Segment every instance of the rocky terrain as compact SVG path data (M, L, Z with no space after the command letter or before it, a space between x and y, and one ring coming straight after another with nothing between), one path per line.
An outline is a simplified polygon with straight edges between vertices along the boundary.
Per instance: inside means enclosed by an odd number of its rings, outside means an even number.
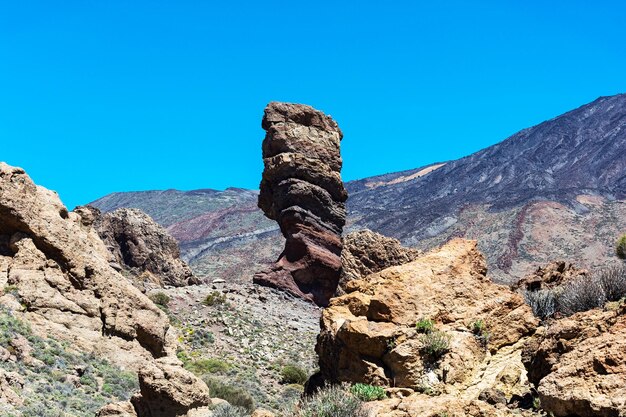
M117 402L113 407L124 411L120 414L109 408L102 415L149 417L184 416L190 411L212 404L208 388L204 382L182 367L176 356L176 330L170 327L169 319L156 305L110 265L110 254L92 226L93 217L91 211L68 212L55 193L35 185L22 169L0 163L0 304L2 312L1 390L4 394L0 402L6 413L29 416L92 415L108 402Z
M512 283L546 263L558 259L567 260L587 269L593 269L613 261L614 243L620 231L626 230L625 178L626 173L626 94L599 99L563 115L522 131L500 143L462 159L346 183L349 194L347 231L366 228L400 240L404 245L425 250L441 245L452 237L475 238L486 257L491 276L501 282ZM241 280L278 258L283 242L274 224L255 208L256 192L229 188L222 192L202 190L192 192L162 191L111 194L93 203L105 212L121 207L136 207L142 209L170 231L180 242L183 256L200 276Z
M308 106L273 102L266 107L262 125L267 133L262 146L265 169L261 183L258 204L267 217L278 222L285 241L285 248L274 265L254 275L254 283L281 289L321 305L327 305L329 300L336 292L341 272L342 233L346 215L345 203L347 196L340 174L342 163L339 146L343 135L334 119Z
M85 211L90 210L93 217L93 224L100 237L114 257L114 267L124 269L132 275L135 281L144 281L140 285L151 283L161 287L165 285L176 286L184 286L200 283L186 263L180 259L180 251L177 241L150 217L140 210L122 208L102 215L95 207L80 207L80 211L84 217L89 215Z

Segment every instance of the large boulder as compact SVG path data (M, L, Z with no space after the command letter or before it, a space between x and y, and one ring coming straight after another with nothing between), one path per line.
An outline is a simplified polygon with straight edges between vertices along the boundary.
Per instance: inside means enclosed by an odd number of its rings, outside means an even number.
M393 416L436 415L435 404L445 407L446 403L454 402L461 410L468 407L477 411L468 415L510 415L499 413L488 414L494 408L478 398L485 392L495 393L509 403L523 397L531 390L521 360L521 350L524 342L534 331L538 322L520 295L503 286L495 284L486 276L486 262L474 241L455 239L442 247L425 254L406 264L392 267L346 283L346 294L332 299L329 306L322 312L321 331L316 348L319 355L320 372L309 385L325 382L363 383L389 387L390 392L403 392L402 399L391 399L377 405L385 416L385 409ZM432 402L426 394L442 398Z
M387 237L367 229L350 233L343 238L343 248L341 256L342 260L342 268L338 291L340 294L344 292L343 288L351 280L358 279L390 267L404 264L414 260L422 253L416 249L403 247L397 239Z
M558 417L574 415L584 417L605 417L626 415L626 329L626 305L622 304L613 309L582 312L569 317L546 322L526 344L523 354L523 360L528 372L529 379L536 385L542 408Z
M159 286L167 285L179 287L199 283L189 267L180 257L180 251L177 241L161 226L145 213L139 209L122 208L100 215L96 215L94 226L107 247L114 257L115 262L130 271L134 276L152 280ZM95 212L100 211L92 207L91 210Z
M554 288L576 279L586 277L590 274L587 270L579 268L569 262L560 260L551 262L546 265L538 267L534 272L524 277L513 286L514 289L520 289L528 291L538 291L544 289Z
M337 124L330 116L305 105L273 102L266 107L262 126L267 132L262 147L265 168L260 186L258 204L267 217L278 222L282 233L286 240L284 251L273 267L254 276L255 283L285 290L293 294L312 301L325 306L336 291L341 271L342 230L345 223L346 213L345 203L347 196L340 174L342 163L340 152L340 142L343 135Z

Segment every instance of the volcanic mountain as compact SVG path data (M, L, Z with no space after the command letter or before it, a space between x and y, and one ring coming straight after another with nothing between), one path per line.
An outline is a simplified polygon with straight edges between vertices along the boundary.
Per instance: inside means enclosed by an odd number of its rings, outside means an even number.
M492 278L502 282L514 282L538 265L553 259L565 259L590 269L614 261L614 242L626 227L626 94L601 98L558 117L522 131L495 145L460 159L346 183L348 191L348 231L367 228L399 239L406 245L427 249L459 236L478 240L480 249L487 257ZM276 259L283 245L277 227L256 208L257 191L228 188L224 191L204 190L184 192L171 190L111 194L91 203L105 212L121 207L134 207L142 209L167 228L180 242L183 256L200 276L248 281L253 272Z

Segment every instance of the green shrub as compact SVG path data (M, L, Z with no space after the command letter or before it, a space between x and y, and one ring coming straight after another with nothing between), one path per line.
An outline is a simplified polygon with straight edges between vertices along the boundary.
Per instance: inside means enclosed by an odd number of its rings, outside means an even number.
M433 331L435 327L433 321L427 318L421 318L416 324L416 329L418 333L422 333L427 334Z
M363 408L363 402L350 392L349 386L344 384L340 385L327 386L320 389L317 393L305 398L295 407L283 415L286 417L365 417L369 414Z
M187 360L184 365L185 369L189 370L195 374L200 376L209 373L219 373L224 372L232 367L228 363L219 359L213 358L203 359L192 361Z
M626 260L626 234L625 234L619 238L616 245L616 255L621 259Z
M381 400L386 397L385 390L381 387L366 384L358 383L351 387L350 392L358 398L363 401L372 401Z
M284 365L281 370L281 374L282 382L286 384L304 384L308 378L307 372L303 369L294 364Z
M226 401L233 406L241 407L250 412L254 410L254 401L251 395L246 391L240 388L224 383L220 379L206 375L202 379L208 385L212 397L220 398Z
M207 306L214 306L223 304L226 300L226 296L218 291L213 291L207 295L203 301L203 304Z
M166 309L168 308L170 300L170 297L166 294L162 292L158 292L151 294L149 297L156 305Z
M471 328L472 332L476 337L481 344L486 347L488 344L490 338L490 334L487 329L487 327L483 319L478 319L471 324Z
M422 351L433 359L436 360L445 354L449 349L450 336L443 332L438 330L434 330L421 336L421 340L422 344Z

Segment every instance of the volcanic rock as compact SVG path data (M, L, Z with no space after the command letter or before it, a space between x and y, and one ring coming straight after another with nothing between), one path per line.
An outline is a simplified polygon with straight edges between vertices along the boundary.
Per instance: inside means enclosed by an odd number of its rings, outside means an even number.
M316 348L319 356L320 374L317 381L362 383L413 390L415 394L402 399L389 399L378 405L381 415L395 416L436 415L436 405L456 404L460 410L474 407L478 411L464 415L509 415L509 411L493 412L493 406L479 400L480 393L491 389L500 391L507 400L525 395L530 389L521 360L521 350L524 342L533 332L538 322L522 298L507 287L495 284L487 278L484 257L478 252L476 241L455 239L441 248L418 257L410 263L393 267L346 283L346 294L332 299L329 307L322 312L321 331ZM436 359L428 350L429 340L426 333L420 334L415 324L421 320L432 320L435 330L428 334L447 340L447 346ZM437 400L430 400L418 391L437 395Z
M537 330L536 334L526 343L523 353L523 361L528 371L529 380L537 386L541 407L556 416L606 417L626 415L626 359L624 355L626 348L626 305L622 304L615 309L606 311L600 310L593 310L552 321Z
M521 279L518 283L513 286L514 289L523 289L527 291L537 291L548 288L554 288L572 280L582 277L587 277L589 274L587 270L578 268L571 263L564 261L553 261L542 267L538 267L533 273Z
M186 263L180 259L180 252L177 241L161 226L141 210L121 208L101 215L97 215L93 221L99 235L113 255L115 263L125 266L132 273L139 278L147 271L158 285L183 286L200 283ZM100 212L95 208L91 208L92 212Z
M109 265L110 254L92 226L93 219L87 211L68 212L55 193L35 185L22 169L12 167L0 162L0 239L4 246L0 259L0 288L11 287L15 295L4 293L0 299L4 308L11 308L14 315L29 324L35 334L49 336L71 343L74 349L108 359L113 363L131 370L146 372L159 368L158 363L170 363L159 380L164 382L142 386L143 403L148 403L152 408L153 389L166 397L168 392L185 392L192 387L196 390L192 396L205 404L209 389L195 376L182 368L175 356L175 334L170 331L168 317L124 277ZM187 401L185 396L173 395L172 400L159 416L178 416L185 407L195 407L197 401ZM32 360L28 340L17 337L10 342L18 357L24 361ZM157 417L153 414L138 413L138 417ZM154 358L163 358L157 363Z
M267 131L262 147L265 168L260 186L258 205L268 218L277 221L286 240L284 251L271 269L256 274L254 278L255 283L285 290L295 295L311 300L320 305L326 305L336 290L341 272L341 235L346 215L345 202L348 197L340 176L341 165L340 144L343 135L337 124L331 117L305 105L272 102L266 107L262 127Z
M378 272L391 266L401 265L414 260L421 254L420 250L403 247L397 239L387 237L364 228L364 230L353 232L345 236L343 240L342 261L342 269L338 291L343 293L343 289L348 281L362 278L373 273Z

